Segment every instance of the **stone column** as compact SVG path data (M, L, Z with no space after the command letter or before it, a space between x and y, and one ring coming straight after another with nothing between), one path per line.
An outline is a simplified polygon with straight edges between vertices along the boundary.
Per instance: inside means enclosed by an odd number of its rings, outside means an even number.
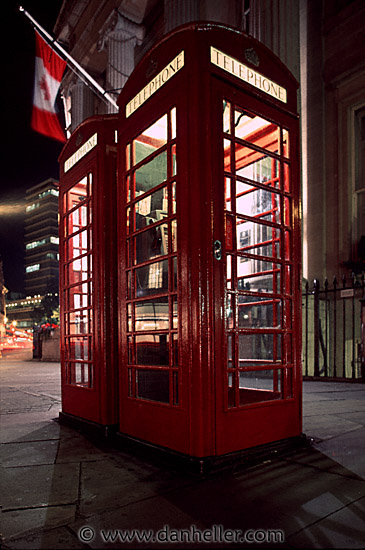
M98 45L99 51L105 48L107 52L108 57L105 88L111 95L117 99L124 85L134 68L135 64L134 52L135 46L141 44L144 34L143 27L123 17L119 12L115 11L109 19L100 34ZM107 111L109 113L116 112L116 108L108 102Z
M250 12L250 34L262 42L280 58L293 74L298 81L300 74L299 35L300 34L299 21L299 8L300 0L252 0Z
M87 118L94 114L94 92L77 77L69 87L68 93L71 95L71 126L70 131L73 132L77 126Z
M167 33L178 26L191 21L199 21L201 0L164 0L164 32Z

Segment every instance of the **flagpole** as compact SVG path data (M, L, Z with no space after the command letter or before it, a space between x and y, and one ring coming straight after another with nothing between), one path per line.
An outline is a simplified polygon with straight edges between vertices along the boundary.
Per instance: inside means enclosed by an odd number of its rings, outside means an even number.
M113 98L105 89L100 86L96 80L84 70L82 66L77 63L73 58L37 21L20 5L19 11L23 12L26 17L32 22L35 27L41 31L54 46L58 48L58 49L67 60L77 68L80 72L111 104L118 109L118 105Z

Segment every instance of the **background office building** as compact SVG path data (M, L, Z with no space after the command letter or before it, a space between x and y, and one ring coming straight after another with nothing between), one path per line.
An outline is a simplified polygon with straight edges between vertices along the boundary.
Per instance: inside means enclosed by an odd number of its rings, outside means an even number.
M52 179L48 179L27 190L26 195L25 240L25 288L27 296L44 295L49 292L58 292L59 277L58 246L59 241L58 230L58 182Z

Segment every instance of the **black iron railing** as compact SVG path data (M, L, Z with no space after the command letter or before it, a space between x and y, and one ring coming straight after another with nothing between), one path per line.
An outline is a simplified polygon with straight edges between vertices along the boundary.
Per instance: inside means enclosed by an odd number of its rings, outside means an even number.
M326 278L322 287L319 280L314 280L313 284L306 283L303 294L303 376L307 378L344 379L361 379L364 375L364 360L361 356L361 301L365 296L365 286L364 273L360 276L353 275L350 280L343 276L340 283L335 276L331 285Z

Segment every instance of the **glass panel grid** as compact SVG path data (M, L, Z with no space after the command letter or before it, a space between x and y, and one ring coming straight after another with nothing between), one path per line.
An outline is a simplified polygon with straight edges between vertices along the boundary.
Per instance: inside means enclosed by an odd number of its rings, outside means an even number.
M91 239L92 231L92 199L91 194L92 174L89 173L65 193L63 203L64 209L62 213L63 235L63 247L65 260L64 271L64 320L65 336L64 345L66 364L66 379L68 384L92 389L94 382L94 365L92 361L93 340L92 319L92 243Z
M224 99L222 121L225 182L224 198L225 216L225 258L226 262L225 279L226 292L225 311L227 386L226 403L229 409L246 406L252 404L292 397L290 369L284 367L292 363L290 338L291 328L291 253L290 249L291 209L288 131L271 121L237 107Z
M178 310L177 289L177 190L178 186L176 133L176 108L173 108L132 141L128 150L132 151L132 160L127 166L127 224L128 232L126 245L127 259L127 320L129 397L162 403L172 406L178 406L179 400Z

